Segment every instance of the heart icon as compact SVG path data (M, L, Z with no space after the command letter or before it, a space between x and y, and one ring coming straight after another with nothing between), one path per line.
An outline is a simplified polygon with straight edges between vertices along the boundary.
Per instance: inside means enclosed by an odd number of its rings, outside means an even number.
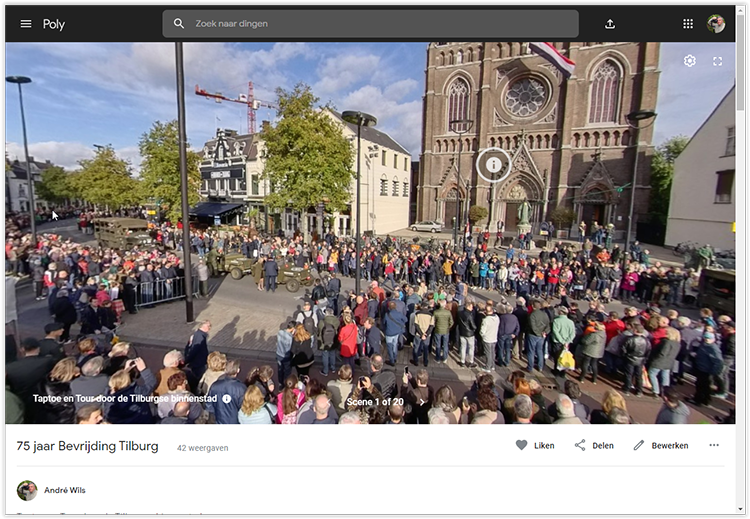
M527 441L525 440L519 440L517 441L516 442L516 446L521 450L525 449L525 448L527 445Z

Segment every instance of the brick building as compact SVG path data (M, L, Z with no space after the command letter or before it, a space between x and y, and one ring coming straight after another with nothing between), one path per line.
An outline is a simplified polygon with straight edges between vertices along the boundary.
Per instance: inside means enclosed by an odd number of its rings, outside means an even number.
M553 42L554 47L576 64L574 74L567 80L545 59L532 53L525 42L457 42L429 44L427 51L426 86L423 104L423 151L420 162L417 209L417 220L439 219L451 229L458 202L464 214L467 191L470 203L487 207L490 216L482 224L505 221L507 231L516 231L518 206L525 197L532 205L531 220L535 230L559 204L574 209L578 221L614 223L621 238L626 228L636 147L633 130L625 116L635 110L654 110L657 101L659 43L625 42ZM489 184L476 173L475 161L481 150L494 146L507 150L514 160L511 175L500 184ZM634 222L648 210L653 126L641 129ZM449 128L449 120L473 119L473 127L462 136L461 181L457 180L459 136Z

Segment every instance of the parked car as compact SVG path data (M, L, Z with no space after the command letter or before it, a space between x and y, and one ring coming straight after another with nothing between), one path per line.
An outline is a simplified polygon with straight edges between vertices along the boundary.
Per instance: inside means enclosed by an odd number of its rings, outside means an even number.
M432 221L422 221L424 222L419 222L412 225L411 228L412 231L425 231L433 233L442 232L442 224Z

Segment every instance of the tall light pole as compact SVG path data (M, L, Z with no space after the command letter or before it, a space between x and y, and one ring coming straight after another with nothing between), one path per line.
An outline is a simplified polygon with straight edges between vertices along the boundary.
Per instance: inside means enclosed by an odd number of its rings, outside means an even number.
M27 177L28 196L31 233L33 246L36 247L37 243L36 225L35 218L35 200L31 167L28 150L28 144L25 117L22 90L22 85L31 83L31 79L24 76L6 76L6 82L17 84L19 95L22 128Z
M631 182L631 195L629 205L627 228L627 232L625 242L625 249L623 252L623 258L628 258L630 245L634 212L634 205L636 194L638 163L640 130L650 126L655 122L656 112L647 110L640 110L629 113L626 117L628 125L634 129L635 147L635 154ZM647 124L642 125L639 123L647 121ZM627 265L624 261L623 265Z
M182 42L175 42L177 103L178 111L179 155L181 186L181 205L183 232L182 244L184 261L184 272L186 315L186 322L190 323L194 322L192 275L189 216L188 187L187 160L186 147L187 147L185 113L184 69L183 48Z
M462 136L470 131L473 127L474 121L469 119L458 119L449 122L449 129L459 135L458 161L457 170L456 203L456 209L455 222L453 228L453 236L454 248L458 246L458 238L457 233L459 225L461 225L460 218L460 205L459 187L461 184L461 170ZM467 189L466 197L468 201L470 195Z
M361 203L360 199L361 185L361 129L363 126L368 127L374 127L377 123L377 119L373 116L363 112L357 111L344 111L341 118L348 123L357 125L357 166L356 189L356 214L355 251L356 255L355 280L355 292L358 296L360 292L361 272L361 250L360 227Z

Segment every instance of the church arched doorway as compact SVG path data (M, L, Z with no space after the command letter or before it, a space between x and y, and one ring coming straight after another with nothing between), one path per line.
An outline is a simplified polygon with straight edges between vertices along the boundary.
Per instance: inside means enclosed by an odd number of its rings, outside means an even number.
M446 229L453 229L458 207L459 215L459 229L462 216L460 212L457 190L454 188L448 192L444 203L443 220L444 220L443 224Z

